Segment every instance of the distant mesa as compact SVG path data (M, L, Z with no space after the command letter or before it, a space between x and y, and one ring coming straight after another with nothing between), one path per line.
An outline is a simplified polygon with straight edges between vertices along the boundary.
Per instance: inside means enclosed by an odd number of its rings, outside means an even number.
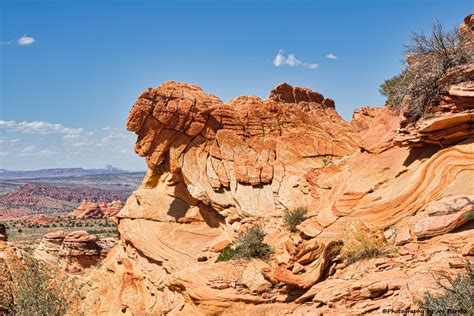
M102 174L121 173L126 173L131 172L113 166L108 164L105 168L94 169L74 168L54 168L50 169L28 170L14 170L0 169L0 180L13 179L27 179L50 178L62 177L81 176Z

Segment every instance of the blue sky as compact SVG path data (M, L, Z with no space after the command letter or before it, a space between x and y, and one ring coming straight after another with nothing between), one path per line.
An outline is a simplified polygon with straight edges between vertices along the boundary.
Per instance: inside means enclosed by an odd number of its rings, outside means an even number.
M0 168L23 169L82 166L99 167L109 164L128 169L145 169L145 162L133 153L134 135L125 131L126 117L136 97L148 87L155 87L167 79L194 83L225 100L241 95L267 96L272 87L281 82L308 87L334 99L338 110L345 119L350 119L353 109L365 105L383 105L384 101L377 89L381 82L400 71L404 44L409 42L411 32L429 29L436 18L448 27L457 26L466 15L474 11L474 2L470 0L328 1L210 1L68 0L46 1L0 0Z

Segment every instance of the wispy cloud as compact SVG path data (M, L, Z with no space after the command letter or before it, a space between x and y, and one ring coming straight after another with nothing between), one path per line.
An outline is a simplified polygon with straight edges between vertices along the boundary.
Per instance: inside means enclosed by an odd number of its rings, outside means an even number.
M303 67L309 69L317 69L319 65L315 63L307 63L300 60L296 58L297 57L293 54L288 54L288 56L285 56L285 54L284 50L280 50L276 56L275 57L273 61L274 66L279 67L285 66L296 67Z
M44 157L53 155L55 153L51 150L47 149L41 149L35 148L37 147L33 145L29 145L20 150L19 149L18 156L25 157L37 156Z
M337 60L338 58L335 54L331 53L327 54L325 57L326 59Z
M23 121L23 122L0 120L0 165L4 168L10 169L30 167L35 168L69 166L99 166L109 164L130 168L144 168L145 162L135 154L133 148L137 136L121 128L111 127L90 129L63 126L65 125L42 121Z
M43 121L27 121L17 122L13 120L9 121L0 120L0 129L9 132L15 132L35 134L80 134L85 130L82 128L75 128L65 127L60 124L51 123Z
M11 46L14 44L15 44L19 46L30 46L37 42L35 38L27 35L25 34L17 40L15 41L11 40L5 41L0 41L0 45L6 45Z
M17 40L18 45L23 46L31 45L35 43L36 41L33 37L29 36L28 36L25 34Z

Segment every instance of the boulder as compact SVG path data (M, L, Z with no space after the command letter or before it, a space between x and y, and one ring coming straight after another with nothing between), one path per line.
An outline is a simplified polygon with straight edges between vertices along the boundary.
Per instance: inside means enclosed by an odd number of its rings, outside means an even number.
M262 271L266 270L270 270L270 267L264 262L260 260L252 260L248 265L243 272L241 282L249 289L251 293L257 293L259 294L270 288L272 284L263 276Z
M70 215L79 219L93 219L100 218L104 217L104 214L100 207L98 203L87 201L82 201L81 203Z
M425 209L426 217L421 218L418 222L415 223L413 233L419 238L431 237L447 233L455 229L464 224L468 221L466 214L474 211L474 195L455 195L451 196L445 197L437 201L434 201L428 204Z
M88 234L86 231L75 231L67 234L62 231L54 231L46 234L34 252L35 257L55 266L60 267L67 271L81 273L86 269L96 264L106 257L116 243L116 240L112 238L106 238L100 239L93 235Z

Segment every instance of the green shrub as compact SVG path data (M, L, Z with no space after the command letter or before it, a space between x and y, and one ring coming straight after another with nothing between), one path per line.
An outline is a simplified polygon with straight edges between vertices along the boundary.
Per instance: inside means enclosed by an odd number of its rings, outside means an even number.
M401 104L404 97L406 93L409 82L407 72L407 70L403 70L400 74L396 75L391 78L384 81L382 85L380 85L379 90L380 94L387 97L387 104L390 106L399 107Z
M223 262L228 261L232 259L236 256L236 252L234 248L230 245L228 245L220 252L216 262Z
M467 212L469 213L465 214L465 217L469 220L474 220L474 212Z
M228 261L232 259L248 259L255 258L268 259L272 251L271 247L267 244L263 242L265 235L264 231L259 225L255 225L250 228L248 232L241 232L236 240L235 247L229 245L220 252L219 256L216 261L217 262Z
M428 292L425 292L421 300L417 302L418 306L426 311L426 315L474 315L474 271L470 263L466 260L466 273L458 273L455 279L453 279L447 275L441 274L438 276L434 276L438 286L444 290L444 293L438 295L434 295Z
M263 242L265 235L264 230L258 225L254 225L256 226L251 227L248 232L241 232L236 240L236 247L235 249L237 257L246 259L255 258L267 259L271 253L271 247L267 244Z
M288 230L292 232L296 232L297 231L296 226L298 225L304 220L307 213L307 208L303 207L298 207L298 208L291 210L286 210L283 218L285 225L285 226Z
M53 270L45 264L32 258L28 255L24 255L22 264L18 266L12 274L14 298L14 305L15 315L22 316L65 315L71 305L78 299L79 290L75 283L64 274Z

